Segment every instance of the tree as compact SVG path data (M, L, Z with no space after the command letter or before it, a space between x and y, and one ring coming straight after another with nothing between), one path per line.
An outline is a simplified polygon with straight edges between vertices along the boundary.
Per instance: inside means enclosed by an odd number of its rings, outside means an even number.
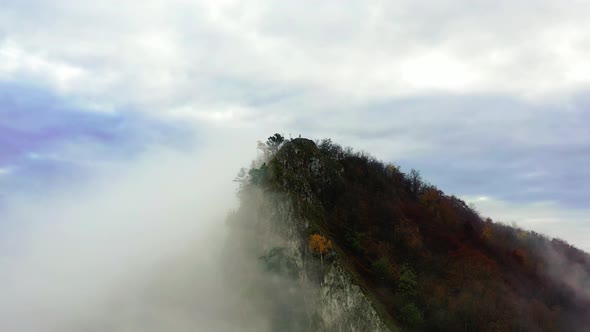
M418 309L414 303L407 303L400 308L400 317L402 321L410 327L418 327L423 324L424 319L422 312Z
M379 278L382 280L390 282L390 281L394 280L393 271L391 270L393 270L389 261L386 257L381 257L381 258L371 264L372 269L377 276Z
M265 162L263 163L260 168L253 168L249 170L248 174L248 178L249 178L251 183L255 185L258 185L265 181L266 179L268 167Z
M420 198L421 203L432 213L437 217L440 217L438 207L441 201L442 192L434 187L426 188Z
M243 167L242 167L233 182L237 182L239 186L237 190L238 194L242 193L248 184L249 182L249 173L247 169Z
M407 299L413 299L417 294L418 289L417 286L417 278L415 274L408 266L404 264L400 270L400 276L399 281L398 288L400 295Z
M268 145L260 141L258 141L257 144L257 149L261 151L262 151L264 158L265 161L267 161L270 159L271 155L271 151Z
M310 238L309 243L309 247L311 252L317 254L321 255L320 256L321 265L323 266L323 256L327 253L332 249L332 245L331 241L322 236L318 234L313 234Z
M485 221L481 234L481 238L488 243L490 243L493 239L493 223L492 219L488 218Z
M405 264L400 267L400 275L398 285L398 304L402 321L410 327L415 328L422 324L424 319L422 313L415 303L418 293L418 283L416 274Z
M281 134L277 133L276 132L273 136L269 137L266 143L268 147L272 152L276 152L277 151L280 144L284 142L284 138Z
M392 163L388 163L385 167L386 172L388 176L392 177L394 175L399 173L400 171L400 166L397 166Z
M409 182L410 190L414 195L418 196L423 186L422 178L420 172L414 169L412 169L408 177L409 177Z
M322 236L318 234L313 234L310 238L309 243L309 247L311 252L316 254L323 255L327 253L332 249L332 245L331 241Z
M344 155L342 147L340 145L333 143L331 139L327 138L328 139L323 139L319 142L315 142L321 152L331 158L338 160L342 159L343 155Z

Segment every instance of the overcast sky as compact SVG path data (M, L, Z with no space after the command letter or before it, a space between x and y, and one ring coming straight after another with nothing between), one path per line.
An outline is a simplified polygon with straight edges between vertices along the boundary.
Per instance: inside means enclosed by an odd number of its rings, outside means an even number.
M141 1L5 0L0 6L0 213L13 195L38 195L87 180L106 169L129 167L155 149L165 148L187 154L207 148L245 157L242 163L231 166L236 170L249 164L248 156L255 156L255 143L278 131L287 136L327 137L400 164L405 171L417 167L428 181L473 203L485 215L562 238L586 250L590 250L590 61L590 1L351 1L224 1L145 0Z

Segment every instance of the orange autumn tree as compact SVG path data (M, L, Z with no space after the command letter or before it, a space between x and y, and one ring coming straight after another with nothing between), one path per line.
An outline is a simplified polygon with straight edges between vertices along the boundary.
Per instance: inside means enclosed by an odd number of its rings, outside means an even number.
M309 244L309 248L312 253L320 254L320 256L322 256L332 249L332 245L331 241L324 237L318 234L314 234L310 236Z

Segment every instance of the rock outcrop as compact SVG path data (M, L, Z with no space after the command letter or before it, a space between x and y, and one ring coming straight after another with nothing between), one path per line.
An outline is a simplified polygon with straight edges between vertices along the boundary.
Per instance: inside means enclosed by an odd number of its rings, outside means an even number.
M285 143L267 164L272 180L270 184L249 187L242 195L241 209L229 220L237 231L234 235L241 244L241 253L251 259L256 257L263 272L259 275L251 274L258 284L266 289L265 293L271 299L267 306L270 330L293 331L390 331L396 328L387 323L378 313L369 297L362 289L337 248L321 256L310 252L308 243L311 235L322 232L320 224L323 208L318 197L332 190L338 190L341 183L341 170L338 165L323 157L313 142L305 139L296 139ZM244 260L240 262L247 271L247 264Z

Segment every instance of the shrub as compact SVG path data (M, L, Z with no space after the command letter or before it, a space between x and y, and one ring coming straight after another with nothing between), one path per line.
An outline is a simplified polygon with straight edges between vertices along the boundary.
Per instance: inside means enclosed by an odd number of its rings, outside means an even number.
M311 252L316 254L323 255L327 253L332 249L332 245L331 241L322 236L318 234L314 234L310 236L309 244L309 248Z
M379 279L386 281L391 281L394 279L393 276L392 269L391 265L389 261L386 257L381 257L381 258L372 263L371 267L373 271Z
M407 303L400 308L400 317L402 321L406 324L411 327L417 327L423 324L423 320L424 320L422 312L420 311L414 303Z

